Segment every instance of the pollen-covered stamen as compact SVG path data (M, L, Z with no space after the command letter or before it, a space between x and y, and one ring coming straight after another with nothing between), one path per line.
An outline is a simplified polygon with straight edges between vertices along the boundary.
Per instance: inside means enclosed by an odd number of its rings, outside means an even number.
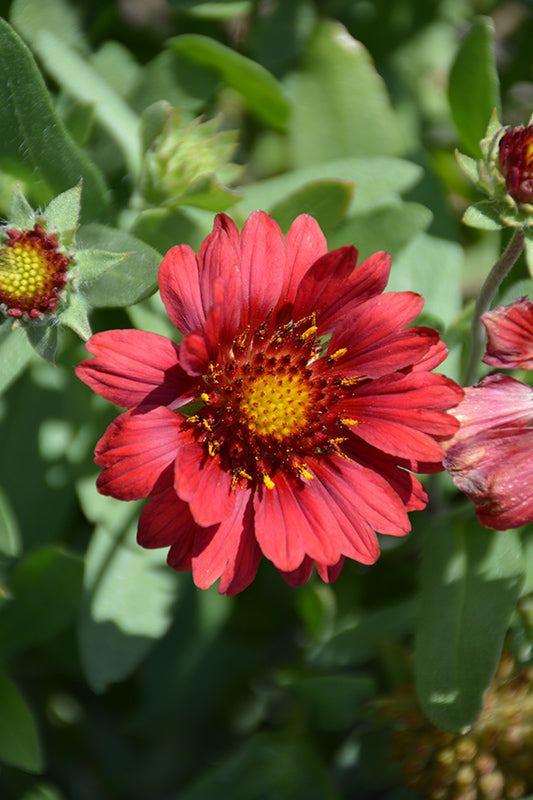
M351 394L357 381L350 379L345 380L331 373L332 359L325 355L318 337L314 316L273 329L264 324L255 334L248 329L237 336L225 356L218 364L210 364L199 396L205 405L189 421L197 440L204 446L208 456L218 455L222 467L232 472L234 486L245 480L271 489L275 484L276 474L280 469L296 479L313 479L306 462L310 456L317 457L338 451L347 434L345 423L336 409L338 402Z
M7 230L8 238L0 248L0 308L9 316L16 317L39 318L46 314L55 312L61 293L67 284L70 259L61 252L56 237L46 233L40 225L35 224L33 228L21 231L14 229Z

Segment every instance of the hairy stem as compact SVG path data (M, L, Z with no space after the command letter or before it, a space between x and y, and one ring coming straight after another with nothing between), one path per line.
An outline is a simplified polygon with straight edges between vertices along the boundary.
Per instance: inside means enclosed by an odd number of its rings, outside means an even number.
M476 377L479 362L484 347L485 333L481 318L482 314L489 310L495 295L501 283L515 263L523 249L525 240L522 228L516 228L505 250L488 275L478 296L473 315L471 334L471 349L464 382L466 386L471 385Z

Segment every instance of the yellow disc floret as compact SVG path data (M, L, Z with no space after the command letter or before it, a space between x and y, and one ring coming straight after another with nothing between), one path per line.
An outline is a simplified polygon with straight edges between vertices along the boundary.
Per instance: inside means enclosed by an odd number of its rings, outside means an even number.
M290 374L286 375L268 374L256 378L243 388L243 398L240 404L240 410L251 433L263 438L271 438L280 441L296 434L306 426L312 402L311 387L304 378Z

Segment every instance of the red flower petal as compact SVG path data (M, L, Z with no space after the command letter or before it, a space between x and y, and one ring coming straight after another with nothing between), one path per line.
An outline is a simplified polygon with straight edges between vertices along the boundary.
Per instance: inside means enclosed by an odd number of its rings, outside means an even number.
M98 490L103 494L113 496L123 500L133 500L147 497L154 492L166 469L173 463L178 449L181 433L181 418L166 407L157 407L143 413L132 411L125 412L110 424L104 435L97 444L95 451L95 464L104 468L97 481Z
M278 570L283 578L290 586L295 587L305 584L309 579L312 573L313 565L312 559L306 556L300 565L300 566L293 570L289 571Z
M356 268L357 250L349 245L333 251L319 258L304 276L297 293L294 305L294 319L301 319L318 310L317 322L321 334L328 332L352 316L361 303L382 292L387 284L390 268L390 256L382 252L377 253L364 261Z
M527 297L522 297L507 306L501 306L482 315L482 321L487 331L488 339L486 356L482 359L488 365L506 369L519 368L533 370L533 303L529 301Z
M361 385L352 398L342 402L342 409L347 418L356 420L357 424L351 427L352 433L377 448L397 457L429 462L442 460L443 452L434 437L451 437L458 426L457 420L439 409L452 407L461 399L463 392L454 382L440 375L421 373L389 375Z
M325 563L335 563L340 557L340 543L341 533L337 522L326 500L313 490L312 484L297 484L280 472L275 476L275 485L273 489L260 487L254 497L256 537L263 554L273 562L277 568L285 572L290 572L298 568L306 555Z
M137 540L140 545L149 549L175 545L183 550L192 553L192 542L197 526L191 515L188 504L181 500L176 494L174 488L170 486L151 497L141 513L138 526Z
M220 593L234 594L245 588L255 578L260 558L260 552L253 535L252 512L250 498L250 491L238 491L232 512L219 525L199 530L194 542L192 565L194 582L200 588L207 588L222 576L219 588Z
M334 353L341 349L346 349L346 354L335 362L334 371L347 376L355 375L375 378L402 369L415 363L427 353L438 341L438 333L433 329L416 327L404 329L421 311L424 299L412 292L398 293L391 292L370 299L358 307L356 315L337 327L331 337L328 353Z
M475 435L497 428L522 428L533 422L533 389L508 375L494 374L485 378L479 384L466 388L464 399L454 410L454 416L460 421L460 428L455 435L452 443L470 438Z
M293 303L299 285L304 275L317 259L327 253L327 242L324 235L315 219L308 215L304 214L297 217L288 230L285 241L286 263L283 285L281 289L280 297L284 302Z
M158 405L178 407L190 399L187 395L196 384L184 371L178 363L178 347L173 342L158 334L135 330L111 330L93 335L87 343L87 349L96 357L81 362L75 369L76 375L96 392L116 405L131 408L142 405Z
M221 469L218 456L207 456L202 447L189 436L183 440L176 458L174 487L179 497L189 504L191 513L197 524L203 527L211 526L220 522L230 515L233 509L237 492L232 487L232 476L230 472Z
M240 264L242 288L241 328L249 325L253 328L262 323L277 303L284 280L285 270L285 247L282 233L276 222L264 212L257 211L252 213L242 229L240 244Z
M202 304L199 279L199 272L196 255L188 245L179 245L170 249L165 256L160 266L158 278L161 298L172 322L181 332L185 334L201 327L205 321L205 312Z

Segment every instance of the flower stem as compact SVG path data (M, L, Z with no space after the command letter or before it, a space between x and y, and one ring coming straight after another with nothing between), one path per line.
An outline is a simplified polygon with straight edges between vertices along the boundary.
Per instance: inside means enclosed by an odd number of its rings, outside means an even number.
M473 315L471 334L471 349L464 382L466 386L471 385L475 379L480 358L483 350L485 335L481 319L482 314L489 310L497 290L515 263L523 249L525 240L522 228L516 228L505 250L488 275L482 287L476 303Z

